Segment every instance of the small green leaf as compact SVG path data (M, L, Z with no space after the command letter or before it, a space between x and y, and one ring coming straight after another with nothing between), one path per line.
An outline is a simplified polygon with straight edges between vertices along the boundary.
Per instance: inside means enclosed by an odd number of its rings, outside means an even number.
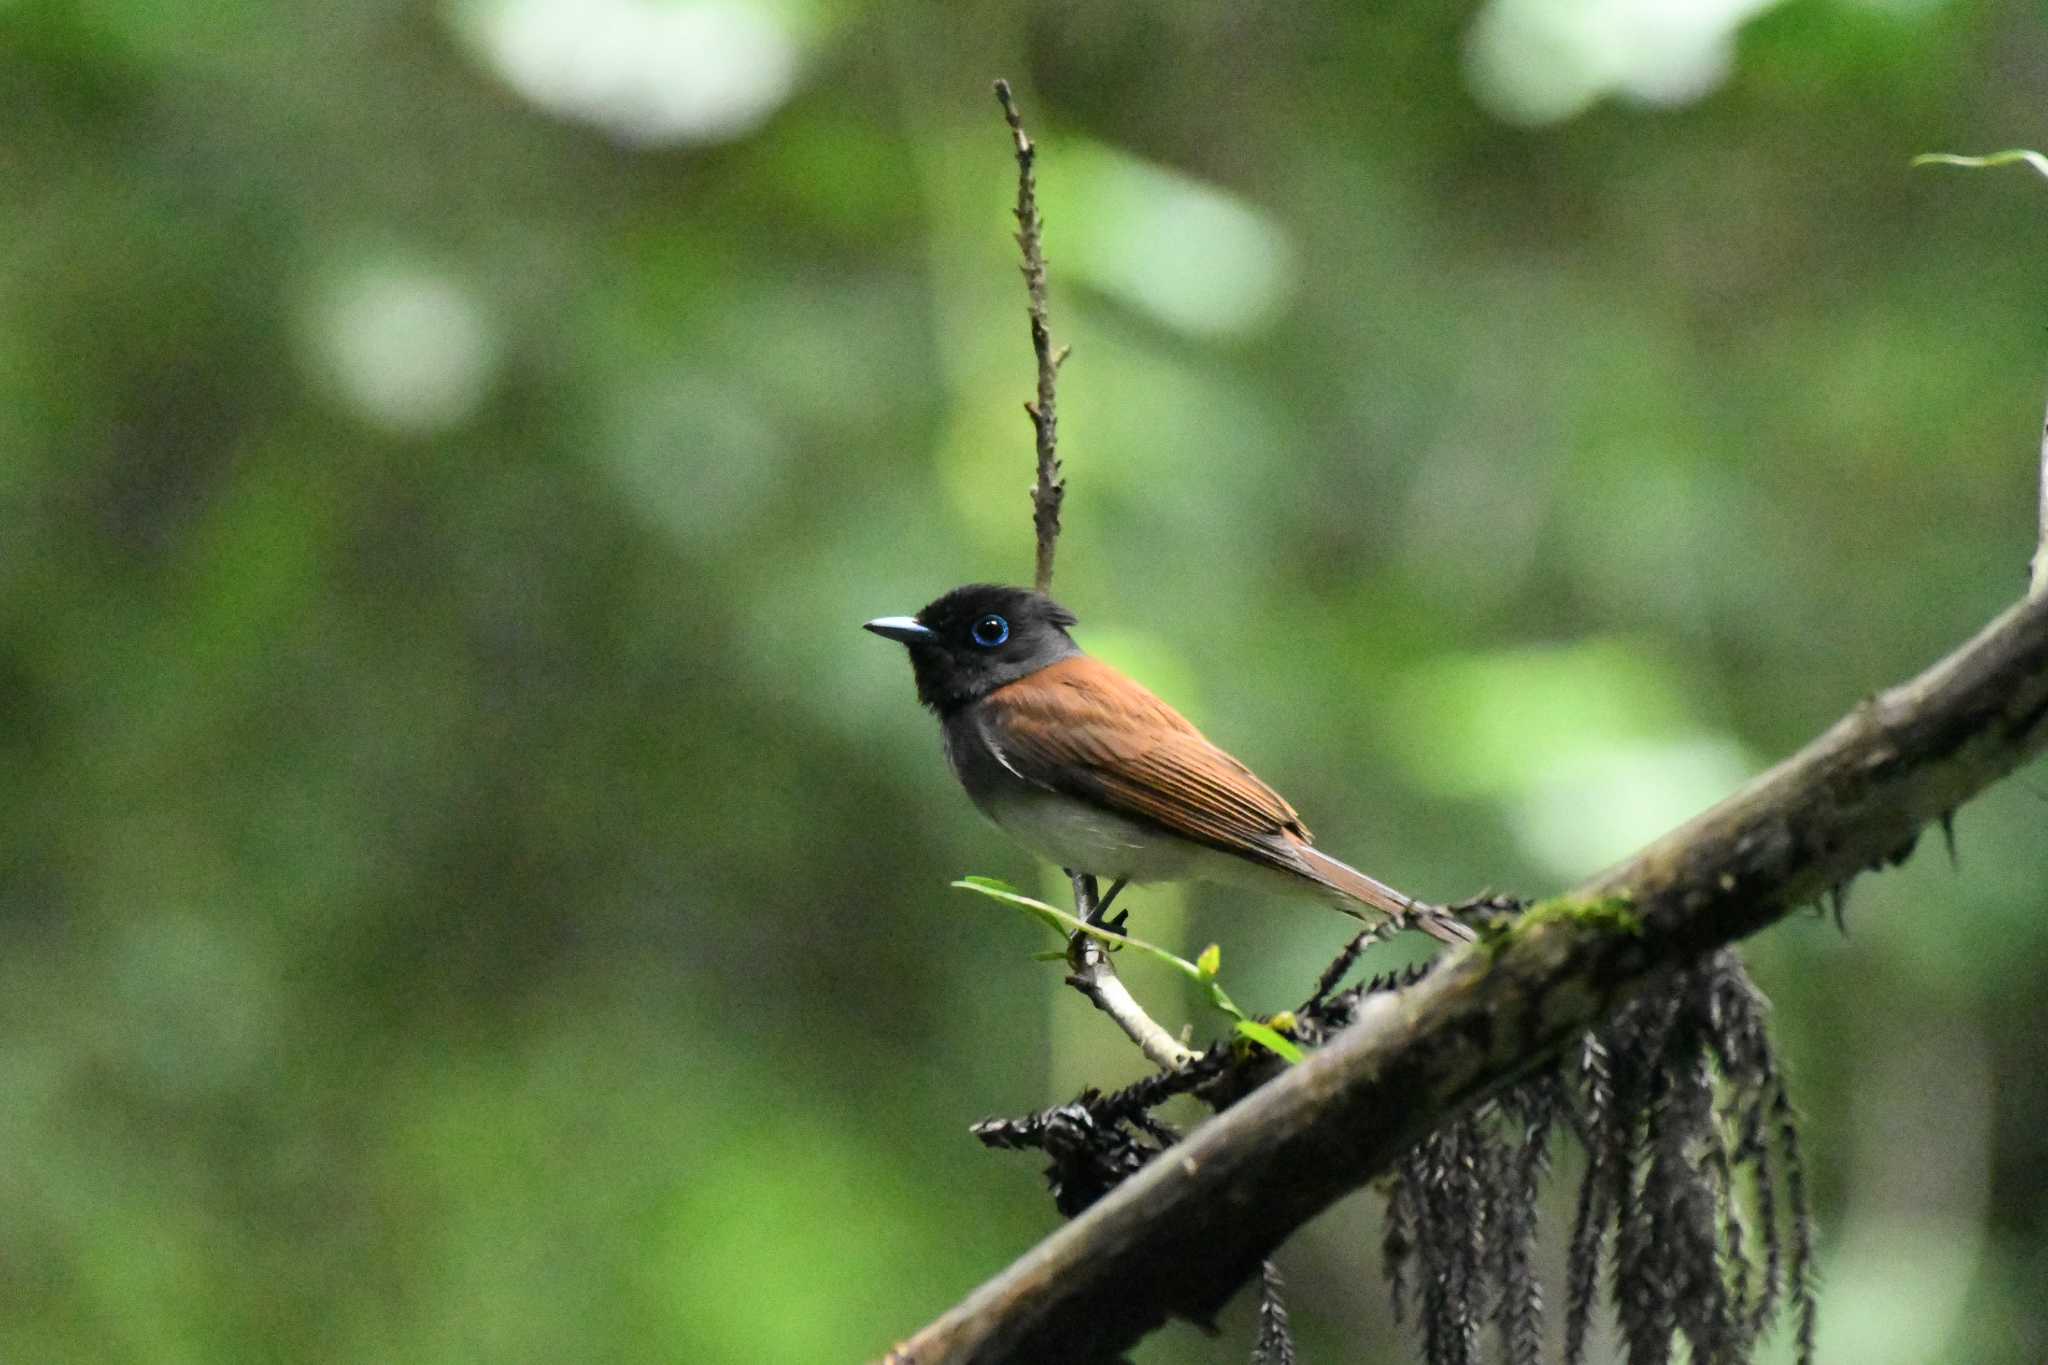
M1068 956L1065 950L1056 949L1031 954L1031 960L1042 962L1064 962Z
M1220 965L1220 946L1212 944L1201 954L1199 962L1191 962L1153 944L1108 930L1099 925L1085 923L1077 916L1024 895L996 879L978 876L965 876L952 883L953 887L969 890L1023 910L1066 939L1077 933L1093 937L1112 952L1127 948L1158 959L1202 987L1211 1005L1232 1017L1241 1028L1246 1018L1216 980ZM1065 956L1065 952L1047 952L1035 955L1035 960L1053 961ZM1280 1047L1274 1051L1287 1055ZM1259 1024L1267 1033L1273 1031Z
M2048 176L2048 157L2039 152L2025 149L2013 149L1982 156L1971 156L1943 153L1928 153L1915 156L1910 164L1914 166L1933 165L1946 165L1970 168L1987 168L2022 163L2029 165L2044 176Z
M995 879L969 876L958 879L951 884L957 888L971 890L1026 911L1064 937L1080 932L1096 939L1112 952L1130 948L1155 957L1198 983L1204 979L1195 965L1158 946L1108 930L1099 925L1085 923L1075 915L1016 892Z
M1000 879L981 875L966 875L956 884L971 886L977 889L999 892L1011 896L1022 896L1017 888Z
M1211 1005L1239 1021L1246 1017L1223 990L1219 982L1211 980L1206 983L1206 992Z
M1235 1028L1238 1034L1267 1049L1291 1064L1300 1063L1305 1056L1297 1045L1269 1026L1254 1020L1240 1018L1236 1023Z
M975 891L990 898L1026 911L1056 932L1065 933L1063 919L1073 918L1044 903L1023 895L999 880L992 878L971 876L955 881L954 886Z

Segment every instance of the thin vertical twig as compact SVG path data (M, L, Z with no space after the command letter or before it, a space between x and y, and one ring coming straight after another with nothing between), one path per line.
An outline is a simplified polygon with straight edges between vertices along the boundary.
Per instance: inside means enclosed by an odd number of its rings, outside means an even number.
M1050 590L1064 488L1057 451L1056 377L1066 351L1054 349L1049 329L1045 261L1042 249L1043 224L1037 206L1035 179L1036 147L1025 130L1007 80L995 80L994 90L1012 136L1018 168L1018 189L1014 215L1018 224L1016 238L1023 258L1022 271L1027 287L1029 324L1037 371L1036 397L1024 405L1035 431L1036 477L1032 492L1036 549L1034 585L1041 594Z
M2028 598L2048 592L2048 420L2044 420L2039 472L2037 548L2030 562ZM1986 155L1961 155L1949 153L1926 153L1914 157L1910 164L1914 166L1932 165L1955 166L1973 169L2021 164L2030 166L2042 175L2048 178L2048 157L2037 151L2025 149L2010 149Z
M1036 552L1034 585L1041 594L1050 590L1064 488L1057 451L1056 378L1067 352L1053 347L1047 321L1047 270L1042 248L1043 224L1037 208L1035 173L1036 146L1026 132L1008 81L997 79L993 86L1013 141L1018 171L1018 188L1014 213L1027 293L1030 330L1037 371L1036 398L1024 405L1035 429L1036 475L1032 496ZM1151 1018L1124 986L1104 945L1088 934L1075 933L1068 942L1069 984L1112 1018L1154 1065L1170 1071L1201 1057ZM1099 901L1094 877L1072 873L1076 912L1085 920L1095 919Z

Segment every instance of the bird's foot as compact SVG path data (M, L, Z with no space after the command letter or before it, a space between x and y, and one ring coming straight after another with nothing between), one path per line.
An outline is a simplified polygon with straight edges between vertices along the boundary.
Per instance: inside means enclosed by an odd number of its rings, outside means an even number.
M1120 914L1114 922L1107 919L1107 912L1118 895L1128 883L1129 878L1119 877L1112 884L1106 894L1102 895L1090 916L1090 922L1099 924L1116 932L1122 933L1122 925L1127 919L1127 913Z
M1088 922L1094 926L1118 936L1127 936L1126 929L1128 918L1128 911L1120 911L1113 917L1106 918L1099 914Z

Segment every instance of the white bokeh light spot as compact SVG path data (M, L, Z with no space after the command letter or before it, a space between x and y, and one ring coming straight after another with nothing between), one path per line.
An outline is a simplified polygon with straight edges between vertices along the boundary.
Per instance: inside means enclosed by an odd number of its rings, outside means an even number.
M642 146L730 141L753 131L787 100L795 85L799 62L798 44L787 20L773 9L736 0L470 0L456 11L458 25L490 68L525 99L551 113L599 127L624 141Z
M1743 25L1779 0L1487 0L1468 29L1465 58L1467 82L1478 101L1501 120L1526 125L1550 124L1571 118L1605 97L1618 94L1650 105L1673 106L1695 102L1719 87L1734 69L1735 36Z
M416 264L384 259L339 272L319 290L307 321L316 368L350 407L371 423L402 434L424 434L444 429L465 419L487 395L498 369L498 341L481 304L468 289L447 275Z

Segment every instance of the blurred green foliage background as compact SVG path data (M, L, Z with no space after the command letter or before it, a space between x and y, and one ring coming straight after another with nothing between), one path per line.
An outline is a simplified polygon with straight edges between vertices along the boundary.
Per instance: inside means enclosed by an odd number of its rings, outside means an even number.
M16 0L0 7L0 757L0 1356L10 1361L839 1361L875 1356L1053 1226L1033 1162L980 1152L965 1125L1139 1075L1137 1056L1030 952L1049 946L1026 920L945 886L966 871L1053 889L953 789L899 651L855 628L971 579L1027 576L1030 363L1007 215L1014 174L988 81L1011 76L1040 139L1071 494L1057 580L1086 645L1136 672L1289 794L1332 850L1421 895L1557 890L1722 794L1875 690L1927 664L2018 593L2033 540L2048 188L2027 172L1908 171L1913 153L2040 143L2048 32L2034 0L1488 0L1482 5L555 0L288 5ZM1824 1237L1823 1360L2038 1362L2048 1353L2048 844L2038 767L1961 812L1959 872L1935 849L1854 889L1847 936L1804 916L1751 944L1806 1111ZM1190 955L1215 940L1240 1003L1293 1004L1350 927L1313 908L1149 891L1131 903L1143 934ZM1335 1209L1283 1255L1307 1361L1410 1358L1378 1282L1376 1199ZM1245 1304L1216 1341L1175 1326L1139 1353L1146 1363L1242 1359ZM1215 1027L1172 978L1134 963L1132 984L1167 1016Z

